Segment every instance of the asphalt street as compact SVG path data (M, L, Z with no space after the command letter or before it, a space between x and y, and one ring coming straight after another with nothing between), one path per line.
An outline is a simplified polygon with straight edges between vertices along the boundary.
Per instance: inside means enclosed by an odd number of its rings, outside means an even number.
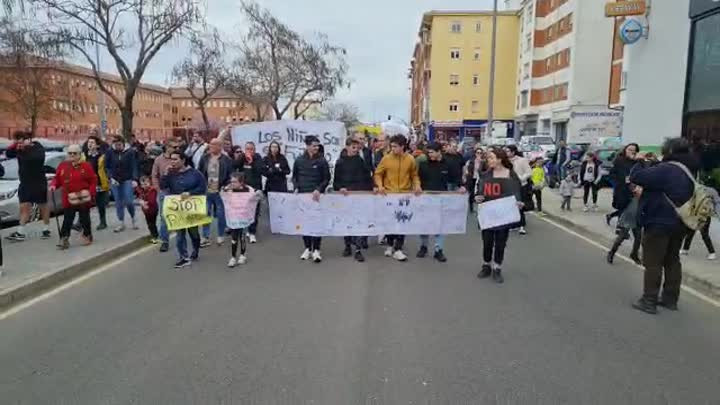
M429 259L414 259L417 238L409 238L410 262L398 263L382 257L382 249L372 245L365 264L340 257L341 239L325 240L323 264L299 262L302 242L297 238L260 234L260 243L249 247L249 263L233 272L226 267L229 246L203 249L199 262L179 272L171 268L175 256L148 251L0 321L0 404L528 404L720 404L720 310L684 292L679 312L662 311L656 316L645 315L629 307L641 290L641 274L620 260L609 268L600 249L533 217L526 236L511 236L503 286L477 279L481 249L480 233L470 227L468 235L450 237L445 251L450 261L442 266Z

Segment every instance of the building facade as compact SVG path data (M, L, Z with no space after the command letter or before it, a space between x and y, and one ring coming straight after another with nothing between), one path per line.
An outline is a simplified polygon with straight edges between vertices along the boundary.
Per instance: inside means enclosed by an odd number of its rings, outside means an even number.
M84 139L88 134L99 130L103 120L102 105L105 111L104 117L107 135L121 134L121 120L120 109L110 96L99 91L92 70L80 66L63 63L42 66L42 71L37 75L46 83L36 86L43 92L44 104L37 124L36 135L70 142ZM133 130L139 139L163 139L173 134L173 130L181 129L204 130L204 124L197 106L186 88L169 88L142 83L135 94L133 105L134 113ZM267 108L258 111L252 106L222 88L212 96L207 104L206 110L212 127L216 130L226 126L272 118L272 112ZM29 129L30 125L21 108L0 108L0 137L9 138L15 131ZM119 99L124 100L124 86L120 78L114 75L101 73L103 83ZM17 97L10 93L7 86L0 86L0 104L5 107ZM7 80L18 75L10 65L0 66L0 78Z
M613 29L613 21L604 17L605 0L522 0L520 4L520 19L518 63L516 74L517 91L515 99L516 137L536 135L548 135L557 140L565 140L572 143L591 143L595 138L621 136L622 112L609 107L610 69L612 62L612 44L609 40ZM506 3L511 5L518 0L511 0Z
M409 78L411 82L411 125L428 139L460 139L466 136L478 137L485 133L488 115L492 25L492 11L432 11L424 14L410 67ZM498 14L494 110L494 120L506 123L512 134L514 112L515 74L517 59L518 30L519 20L517 11L502 11Z

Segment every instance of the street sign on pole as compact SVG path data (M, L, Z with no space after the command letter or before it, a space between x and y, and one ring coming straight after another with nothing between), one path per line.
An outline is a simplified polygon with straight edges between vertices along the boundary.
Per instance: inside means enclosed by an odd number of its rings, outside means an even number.
M645 15L647 11L647 6L644 0L634 1L613 2L605 4L605 16L608 17L635 16L633 15Z

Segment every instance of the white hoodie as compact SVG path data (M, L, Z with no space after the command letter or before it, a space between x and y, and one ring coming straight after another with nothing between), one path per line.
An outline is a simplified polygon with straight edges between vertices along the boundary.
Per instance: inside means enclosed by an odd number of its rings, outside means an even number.
M516 156L510 159L513 165L513 169L519 178L522 186L527 185L528 181L532 174L532 170L527 159L519 156Z

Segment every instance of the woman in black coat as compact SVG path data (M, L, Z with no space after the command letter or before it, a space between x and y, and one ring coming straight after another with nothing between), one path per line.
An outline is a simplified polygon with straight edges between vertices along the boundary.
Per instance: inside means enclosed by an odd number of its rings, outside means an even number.
M639 151L639 145L635 143L630 143L624 147L619 155L615 159L613 163L613 167L610 172L610 176L613 182L613 197L612 206L616 211L606 215L606 221L609 226L612 217L618 217L631 202L633 198L633 194L628 181L632 169L636 163L636 156Z
M267 156L263 157L263 174L266 178L265 189L265 193L272 192L288 192L287 177L291 172L288 162L285 156L280 153L281 149L280 144L275 141L270 143Z

